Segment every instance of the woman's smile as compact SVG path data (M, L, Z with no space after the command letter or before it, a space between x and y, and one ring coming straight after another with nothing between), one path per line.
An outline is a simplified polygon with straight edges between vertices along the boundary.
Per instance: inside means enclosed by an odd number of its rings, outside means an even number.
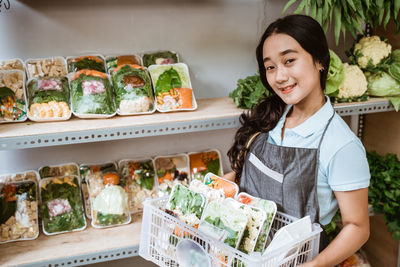
M291 84L283 87L278 87L278 88L283 94L287 94L293 91L295 87L297 84L298 83L293 83L295 84Z

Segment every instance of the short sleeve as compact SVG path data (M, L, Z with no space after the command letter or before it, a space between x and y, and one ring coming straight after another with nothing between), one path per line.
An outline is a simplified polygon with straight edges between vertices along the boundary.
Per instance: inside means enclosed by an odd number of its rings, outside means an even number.
M369 167L364 148L359 140L353 140L337 151L330 161L328 168L328 182L333 191L350 191L368 187L370 182L370 176Z

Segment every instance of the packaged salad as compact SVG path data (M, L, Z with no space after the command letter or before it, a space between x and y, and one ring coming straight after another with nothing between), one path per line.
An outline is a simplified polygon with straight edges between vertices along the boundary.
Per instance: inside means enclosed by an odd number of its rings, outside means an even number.
M146 69L138 65L122 65L110 71L116 98L117 111L119 115L127 115L136 114L151 113L155 111L154 96L150 77Z
M65 59L62 57L53 57L49 58L29 59L25 60L25 68L27 73L28 79L35 78L61 77L67 75L67 65Z
M237 184L218 176L212 173L207 173L204 179L204 183L212 188L217 189L223 189L226 198L235 198L239 192L239 188Z
M226 198L225 197L224 191L221 189L214 189L206 185L200 181L196 179L190 182L189 189L195 192L204 194L207 197L208 201L215 201L213 200L220 201L221 201Z
M149 67L151 65L157 65L172 64L177 63L179 62L178 55L176 52L170 51L157 51L159 52L154 52L144 53L142 56L143 64L145 67Z
M80 182L78 176L68 175L69 176L48 177L40 180L40 190L43 232L47 235L52 235L67 232L82 230L86 228L86 223L82 199L80 191Z
M25 83L25 75L23 71L19 70L5 70L0 72L0 123L9 122L21 122L27 120L26 111L26 106Z
M190 166L191 178L192 180L197 179L203 182L206 174L210 172L215 174L219 176L223 175L221 160L220 152L217 150L209 150L209 151L189 153Z
M79 166L75 163L67 163L63 164L47 166L44 166L38 169L41 178L53 177L62 176L67 176L72 175L80 177Z
M77 72L84 69L89 70L93 70L105 73L106 72L105 65L105 61L102 55L86 55L85 56L71 57L67 57L68 71L69 72Z
M159 65L151 65L148 69L150 73L155 90L156 100L157 98L157 111L163 112L185 110L194 110L198 107L193 93L187 65L183 63L175 63L177 64Z
M72 111L77 117L86 118L101 118L114 116L116 111L110 80L108 74L93 70L80 70L74 74L73 78L70 81L70 85L72 105Z
M131 54L133 55L115 55L107 56L105 57L107 70L109 73L114 69L120 66L128 64L129 65L143 65L140 57L137 55Z
M0 70L18 70L25 71L24 64L22 60L18 58L17 59L13 59L3 60L0 61Z
M118 165L122 176L126 183L126 190L128 195L129 207L130 212L133 213L143 210L143 201L147 198L157 198L156 179L154 165L152 159L141 159L139 160L123 160L119 161Z
M37 186L36 182L32 180L27 180L23 181L18 181L8 182L0 181L0 243L4 243L13 241L30 240L37 238L39 236L38 215Z
M242 209L238 209L237 205L233 205L233 202L227 199L220 201L213 201L209 202L202 216L198 229L204 233L213 237L223 242L236 249L237 249L239 245L246 228L249 219L247 215Z
M178 183L188 186L190 182L189 171L189 162L187 154L179 154L181 155L169 156L159 156L154 159L156 173L158 178L158 192L159 196L169 195L174 185Z
M101 169L100 166L91 166L85 177L86 181L88 185L90 202L91 202L91 208L92 226L96 228L102 228L125 224L129 223L131 220L128 203L128 196L125 190L126 186L124 179L121 178L117 171L113 171L112 168L106 168L107 165L103 165Z
M33 121L43 121L66 120L71 117L71 112L69 104L70 97L69 92L69 83L67 77L62 77L60 78L53 78L31 79L27 82L27 86L28 110L28 118Z
M200 193L195 192L180 184L176 184L173 189L170 195L169 199L167 203L166 208L170 213L172 212L177 218L189 225L196 228L198 227L203 212L207 204L207 200L206 196Z
M254 251L263 253L265 250L270 230L277 211L277 206L275 202L254 197L246 193L242 192L237 195L237 200L242 203L245 204L262 209L266 214L266 218L264 223L262 227L255 246Z
M19 173L9 174L1 174L0 177L0 183L7 183L23 181L27 181L31 180L35 182L38 185L40 178L38 171L33 171L28 171Z

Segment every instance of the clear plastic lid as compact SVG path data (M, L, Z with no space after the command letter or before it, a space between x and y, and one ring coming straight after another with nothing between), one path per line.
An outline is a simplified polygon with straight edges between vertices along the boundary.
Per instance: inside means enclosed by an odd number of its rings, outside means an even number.
M215 189L223 189L225 194L226 199L227 198L235 198L239 192L239 188L237 184L218 176L212 173L207 173L204 179L204 183L209 186Z
M27 110L27 99L25 91L25 73L20 70L1 70L0 73L0 123L17 122L24 122L27 118L26 112Z
M179 56L175 51L161 50L159 51L153 51L143 52L142 55L142 60L143 64L145 67L149 67L151 65L157 65L174 64L180 62L179 57Z
M68 73L75 72L86 69L87 70L93 70L101 72L106 73L106 69L105 60L103 56L99 54L84 54L86 55L74 56L68 56L66 59L68 66Z
M41 178L53 177L62 176L74 175L79 177L79 181L80 179L80 173L79 166L75 163L64 163L62 164L52 165L40 167L38 171Z
M57 77L62 77L67 75L67 65L66 61L64 57L52 57L48 58L27 59L25 62L25 68L28 78L28 79L33 78Z
M86 221L84 213L83 203L80 188L80 180L78 176L74 175L67 175L69 176L48 177L40 180L40 191L42 218L42 226L43 232L47 235L51 235L82 230L86 228Z
M218 177L223 175L221 156L220 152L216 149L209 150L200 152L194 152L188 153L190 164L191 178L192 180L196 179L204 182L205 175L209 172L216 174Z
M4 180L0 184L0 199L1 205L0 226L0 243L5 243L14 241L31 240L35 239L39 236L38 213L38 200L37 183L33 180L15 181L9 182Z
M16 58L14 59L1 60L0 63L0 70L20 70L25 72L24 64L22 60L19 58Z
M108 74L109 73L114 69L122 65L129 64L134 64L143 66L142 59L139 55L133 54L116 54L112 55L109 55L105 56L106 66Z

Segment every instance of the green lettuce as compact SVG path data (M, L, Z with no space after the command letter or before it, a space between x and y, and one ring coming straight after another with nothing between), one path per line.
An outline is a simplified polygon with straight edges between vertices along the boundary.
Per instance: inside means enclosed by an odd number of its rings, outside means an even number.
M151 65L156 64L155 62L157 58L162 58L169 59L173 60L173 63L177 63L178 61L177 56L175 53L168 51L163 51L165 52L160 52L148 54L144 54L143 57L143 65L147 67Z
M338 95L339 91L339 86L343 83L344 79L344 68L341 59L331 50L329 50L330 56L330 61L329 68L327 76L326 86L325 90L325 94L332 97L336 97Z
M385 72L382 71L374 74L367 73L368 89L368 93L373 96L388 97L397 112L399 110L400 100L400 82L393 78L392 76Z
M58 79L61 81L62 87L62 91L54 90L38 90L38 80L36 79L32 80L28 83L27 88L29 99L29 105L32 105L34 103L47 103L51 101L64 102L69 103L69 91L68 80L65 76L61 78L51 78L54 79Z
M163 72L159 77L156 83L156 84L155 88L157 93L167 92L174 88L180 88L182 87L182 83L179 75L177 71L171 67L170 69Z

